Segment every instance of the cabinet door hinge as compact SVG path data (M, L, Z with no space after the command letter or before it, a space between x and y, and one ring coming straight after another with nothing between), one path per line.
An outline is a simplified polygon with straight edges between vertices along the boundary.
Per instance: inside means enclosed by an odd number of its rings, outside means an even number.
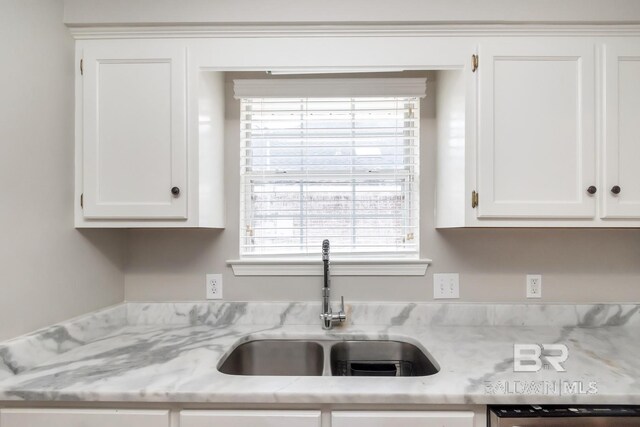
M80 62L80 72L82 76L83 74L83 59L81 59Z
M80 205L82 209L83 207L83 192L80 197Z
M474 72L478 69L479 63L479 59L478 55L474 54L473 56L472 54L472 72Z
M479 195L476 191L472 191L471 202L471 204L472 208L476 208L478 206L479 200Z

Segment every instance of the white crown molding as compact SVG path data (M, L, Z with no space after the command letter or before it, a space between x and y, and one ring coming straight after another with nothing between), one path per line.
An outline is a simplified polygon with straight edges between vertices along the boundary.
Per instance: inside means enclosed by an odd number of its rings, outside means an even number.
M68 27L71 33L77 40L90 39L121 39L140 38L151 39L174 38L201 38L288 37L377 37L384 36L411 37L420 36L424 37L527 36L640 36L640 24L604 24L417 24L395 25L365 24L341 25L257 25L159 26L92 26Z
M431 261L430 259L419 259L415 260L339 260L331 261L331 276L424 276ZM319 276L323 275L322 261L292 260L228 260L227 264L231 266L235 276Z

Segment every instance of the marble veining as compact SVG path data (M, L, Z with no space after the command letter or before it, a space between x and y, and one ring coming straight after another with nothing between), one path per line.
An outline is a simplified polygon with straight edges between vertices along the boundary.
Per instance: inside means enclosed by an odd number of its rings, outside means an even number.
M577 305L555 304L528 304L410 303L364 303L354 302L346 305L350 325L397 325L417 326L425 324L451 326L571 326L592 327L640 324L640 304L591 304ZM224 302L220 303L183 302L179 303L127 303L127 321L129 325L152 324L206 324L211 326L268 324L285 325L317 325L320 303L313 302L275 303L253 302Z
M93 341L125 326L127 309L125 303L97 311L90 314L78 317L65 322L41 329L32 333L18 337L0 344L0 380L27 370L55 356Z
M0 401L100 401L258 403L401 403L405 404L570 403L613 403L640 404L640 359L636 354L640 346L640 305L528 305L354 303L347 305L349 324L324 332L319 325L319 303L208 303L189 303L126 303L44 329L0 344ZM397 339L412 342L427 351L442 369L430 377L399 378L289 377L254 377L225 375L215 369L221 361L240 342L262 338L279 339ZM514 343L565 344L569 350L565 373L546 368L536 372L514 372L513 347Z

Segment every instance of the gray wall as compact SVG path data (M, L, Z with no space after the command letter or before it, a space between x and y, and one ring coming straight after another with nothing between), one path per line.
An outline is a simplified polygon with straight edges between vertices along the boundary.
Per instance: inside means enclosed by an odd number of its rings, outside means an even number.
M620 23L640 21L640 3L636 0L400 0L393 1L383 0L167 0L65 0L65 22L71 25L94 24L126 24L183 23L194 24L213 23L217 24L242 23L352 23L375 22L393 23L410 22L445 23L466 23L487 22L491 23L528 22L569 22L576 23L599 22L615 22Z
M422 104L421 137L421 248L422 256L434 260L425 277L334 277L335 296L344 294L346 300L409 301L429 301L432 296L432 273L437 272L457 272L461 274L461 301L525 301L525 274L530 273L543 273L543 301L564 302L640 302L640 230L522 229L482 229L434 230L434 214L436 126L435 92L437 88L438 73L428 73L428 93ZM319 298L320 277L235 277L225 261L238 258L239 190L239 104L230 96L232 75L227 75L226 167L227 225L226 230L131 230L129 236L129 256L126 270L125 289L127 300L198 300L204 298L204 274L216 272L224 273L224 297L229 300L315 300Z
M123 300L124 256L126 249L126 231L99 230L80 232L73 228L73 146L74 43L63 23L63 5L61 0L0 0L0 50L4 58L0 70L0 178L2 199L0 206L0 340L4 339Z

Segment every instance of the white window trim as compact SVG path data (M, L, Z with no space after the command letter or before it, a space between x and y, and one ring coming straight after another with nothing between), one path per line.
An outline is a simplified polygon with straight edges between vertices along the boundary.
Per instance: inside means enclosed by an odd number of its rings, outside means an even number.
M331 276L424 276L432 260L428 259L381 259L359 260L331 260ZM232 267L235 276L321 276L323 273L321 260L258 259L238 259L225 261Z
M426 96L426 78L368 78L366 79L250 79L234 80L234 95L237 100L246 97L330 97L393 96L422 97ZM331 260L331 274L335 276L424 276L431 261L430 259L410 258L378 258L379 254L373 254L371 259L356 258ZM313 259L269 258L258 258L244 257L240 259L227 260L227 264L231 266L235 276L322 276L322 261Z

